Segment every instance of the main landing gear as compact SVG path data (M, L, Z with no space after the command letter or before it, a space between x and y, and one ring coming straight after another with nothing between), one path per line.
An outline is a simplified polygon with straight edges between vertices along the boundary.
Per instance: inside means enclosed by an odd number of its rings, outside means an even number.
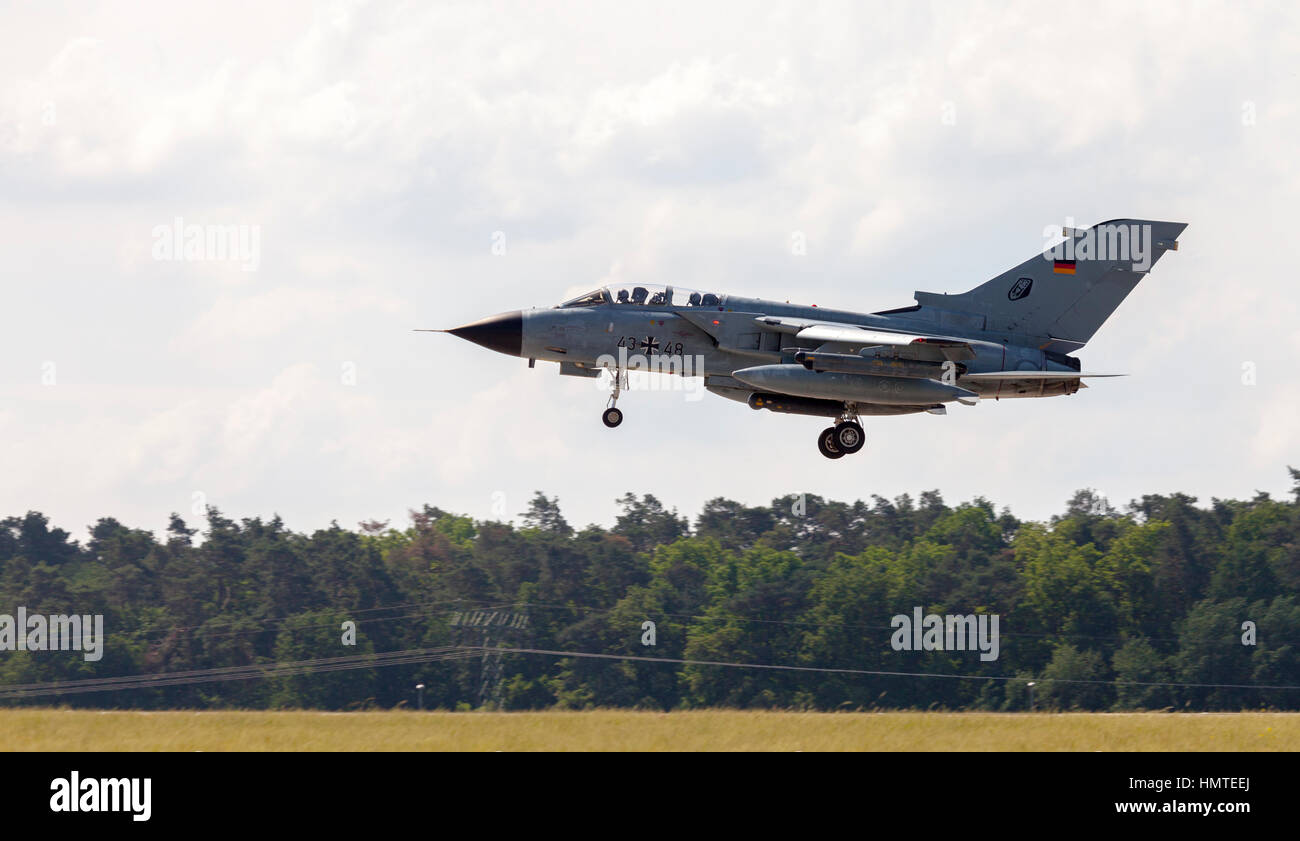
M823 430L818 437L818 449L826 458L837 459L845 455L856 453L863 448L866 442L865 432L858 421L856 413L849 405L835 426Z
M626 373L613 368L612 372L613 384L611 395L602 414L602 421L606 427L613 428L619 426L623 420L623 412L615 406L622 390L626 388Z

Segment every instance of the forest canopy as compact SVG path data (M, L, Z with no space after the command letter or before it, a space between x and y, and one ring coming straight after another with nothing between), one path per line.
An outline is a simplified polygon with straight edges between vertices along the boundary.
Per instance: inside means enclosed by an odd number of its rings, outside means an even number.
M234 521L210 506L200 526L173 514L162 536L103 517L83 544L36 511L0 520L0 614L103 614L106 637L102 659L90 661L73 651L0 651L0 703L136 708L385 708L415 704L418 683L425 707L452 709L771 707L807 709L1027 709L1031 681L1039 709L1300 709L1300 471L1292 469L1293 499L1212 500L1207 506L1184 494L1146 495L1119 509L1093 491L1081 490L1049 522L1024 522L982 498L949 506L937 491L848 503L795 494L755 508L721 498L709 501L692 521L650 495L623 495L614 526L574 529L556 499L537 492L517 525L472 519L424 504L402 528L378 521L297 534L275 516ZM985 662L973 651L894 649L890 617L926 613L999 616L999 658ZM178 678L169 685L22 698L2 694L6 687L141 675L241 670L255 679ZM363 666L302 673L262 672L262 666L359 656ZM381 662L390 652L461 650L450 660ZM484 646L529 651L485 655Z

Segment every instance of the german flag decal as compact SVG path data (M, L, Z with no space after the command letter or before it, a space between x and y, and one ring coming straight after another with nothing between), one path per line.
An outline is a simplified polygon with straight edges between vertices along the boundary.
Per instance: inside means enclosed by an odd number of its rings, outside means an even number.
M1054 273L1071 274L1075 274L1076 270L1076 262L1072 260L1055 260L1053 269Z

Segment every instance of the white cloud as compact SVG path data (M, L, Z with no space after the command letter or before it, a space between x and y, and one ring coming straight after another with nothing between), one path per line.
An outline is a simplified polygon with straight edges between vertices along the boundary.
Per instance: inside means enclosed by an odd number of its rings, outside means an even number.
M0 221L9 235L0 278L13 318L0 357L0 459L19 480L0 486L0 515L38 507L73 529L105 513L155 528L199 490L235 515L284 513L296 527L396 516L424 501L485 518L498 491L520 512L535 488L560 495L572 521L608 520L622 491L651 492L691 513L713 495L759 502L799 489L847 499L939 487L952 499L982 494L1027 516L1047 516L1079 486L1102 487L1120 502L1147 491L1183 489L1207 499L1285 487L1284 463L1300 463L1295 386L1280 371L1299 348L1287 242L1300 175L1292 164L1300 114L1300 84L1291 69L1300 39L1296 10L1207 4L973 5L658 4L648 8L343 4L89 6L75 18L39 4L9 11L0 43ZM1189 221L1182 251L1166 257L1082 354L1089 369L1132 372L1070 398L985 405L939 417L874 420L866 454L828 463L812 447L818 421L754 412L737 403L650 392L625 396L626 425L612 432L598 423L604 398L581 381L411 327L446 327L502 310L552 303L606 281L655 281L861 310L909 304L912 290L961 291L1024 259L1066 215L1083 224L1126 215ZM262 226L259 271L224 264L151 261L149 231L179 216L197 222ZM36 387L42 361L58 361L60 385ZM1259 362L1259 386L1240 385L1244 360ZM793 231L807 236L807 255L789 253ZM493 232L504 231L508 253L492 256ZM353 364L358 385L340 383L342 365Z

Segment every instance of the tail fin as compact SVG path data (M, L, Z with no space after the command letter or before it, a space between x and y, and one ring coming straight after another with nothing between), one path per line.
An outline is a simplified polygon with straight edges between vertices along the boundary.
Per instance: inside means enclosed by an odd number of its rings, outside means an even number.
M1185 223L1124 219L1116 219L1085 229L1065 229L1065 241L967 292L949 295L916 291L915 297L922 310L933 309L936 321L1028 336L1045 349L1069 354L1085 344L1166 251L1177 249L1177 238L1186 227Z

